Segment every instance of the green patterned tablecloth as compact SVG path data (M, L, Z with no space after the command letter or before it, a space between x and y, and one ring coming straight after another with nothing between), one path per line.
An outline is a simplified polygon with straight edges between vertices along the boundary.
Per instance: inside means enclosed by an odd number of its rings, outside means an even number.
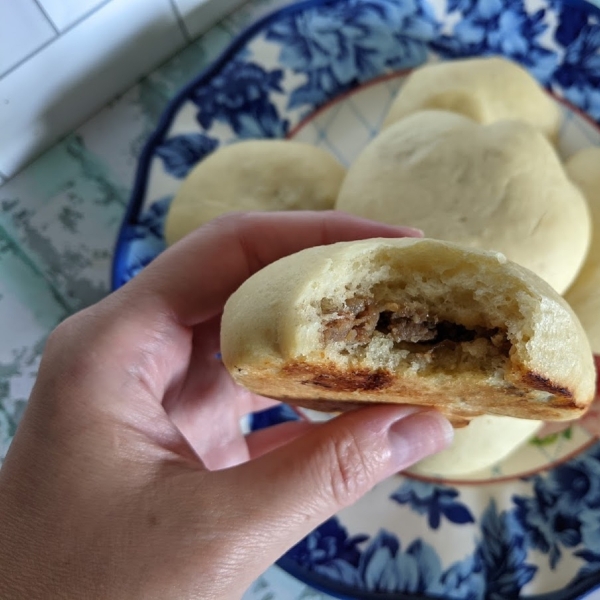
M0 460L4 457L31 390L47 335L66 316L100 299L108 293L111 258L118 230L130 193L140 149L156 125L162 111L178 89L213 60L248 23L277 6L288 2L284 0L253 0L208 32L108 106L0 188ZM281 600L324 599L323 595L310 590L274 567L257 581L247 593L245 600Z

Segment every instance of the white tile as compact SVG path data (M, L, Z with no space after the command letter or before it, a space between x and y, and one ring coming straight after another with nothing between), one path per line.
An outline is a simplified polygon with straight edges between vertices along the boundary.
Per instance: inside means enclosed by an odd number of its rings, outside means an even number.
M175 56L114 102L105 107L79 128L77 132L87 150L100 159L109 170L111 179L129 190L132 185L141 150L143 146L156 126L169 100L194 76L209 65L227 46L231 40L231 34L220 27L215 27L197 41L189 45ZM3 198L0 191L0 203ZM30 171L29 167L24 174Z
M200 35L221 19L246 2L248 0L174 0L182 18L186 29L193 38Z
M49 17L59 30L62 31L103 3L107 0L37 0L43 7Z
M57 34L34 0L1 0L0 5L0 76L40 47Z
M10 177L41 151L80 124L109 101L184 45L185 40L178 25L169 0L112 0L0 81L0 171Z

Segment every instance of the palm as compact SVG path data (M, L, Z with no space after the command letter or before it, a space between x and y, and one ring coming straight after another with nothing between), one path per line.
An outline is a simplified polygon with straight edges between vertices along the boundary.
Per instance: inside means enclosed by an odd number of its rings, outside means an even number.
M251 453L247 439L243 434L240 425L241 418L252 412L264 409L278 402L253 394L234 383L218 356L219 344L219 316L210 321L194 328L187 364L180 365L183 375L177 388L165 398L163 404L168 415L207 467L211 470L225 468L249 460Z

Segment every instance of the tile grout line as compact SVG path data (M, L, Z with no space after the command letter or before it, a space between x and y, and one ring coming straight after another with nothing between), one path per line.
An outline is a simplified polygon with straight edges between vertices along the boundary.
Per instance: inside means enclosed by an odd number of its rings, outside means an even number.
M96 6L84 14L69 25L61 32L61 36L65 34L101 10L113 0L104 0Z
M104 0L101 3L83 15L78 19L72 23L61 32L46 42L5 71L0 74L0 80L9 75L35 56L41 52L50 45L97 12L114 0Z
M248 23L246 26L242 25L241 30L239 26L234 23L231 23L231 17L235 15L239 11L250 4L252 4L252 0L243 0L238 6L233 8L216 21L213 26L218 25L222 26L224 30L234 36L236 36L243 30L248 27ZM204 35L203 33L200 35Z
M33 0L34 2L50 24L58 36L60 33L59 29L52 19L51 18L48 13L40 2L40 0Z
M16 63L0 74L0 81L5 77L9 75L15 71L32 58L41 52L50 45L61 36L56 35L45 42L35 50L31 52L21 59Z
M171 6L178 24L187 42L190 43L194 40L192 37L186 26L185 22L177 4L175 0L169 0Z
M11 246L14 248L15 255L21 260L39 277L46 283L50 289L52 294L68 316L76 311L69 304L60 291L55 285L53 281L37 266L35 262L20 246L17 242L0 223L0 232Z

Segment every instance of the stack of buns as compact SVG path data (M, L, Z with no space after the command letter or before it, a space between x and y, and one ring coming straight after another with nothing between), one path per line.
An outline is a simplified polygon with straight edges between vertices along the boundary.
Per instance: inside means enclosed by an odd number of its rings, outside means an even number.
M308 249L266 267L243 284L227 302L222 321L221 350L224 363L237 382L257 393L316 410L345 411L369 403L400 403L421 405L444 412L457 428L453 447L416 465L413 470L426 475L459 476L487 468L526 442L544 422L578 419L594 399L596 378L592 350L600 354L600 147L583 150L563 164L556 149L562 114L556 103L523 68L499 57L430 64L414 71L405 81L380 131L347 170L323 149L287 140L245 141L218 150L192 170L172 203L165 231L170 244L213 217L235 210L336 209L389 224L419 227L427 239L369 240Z

